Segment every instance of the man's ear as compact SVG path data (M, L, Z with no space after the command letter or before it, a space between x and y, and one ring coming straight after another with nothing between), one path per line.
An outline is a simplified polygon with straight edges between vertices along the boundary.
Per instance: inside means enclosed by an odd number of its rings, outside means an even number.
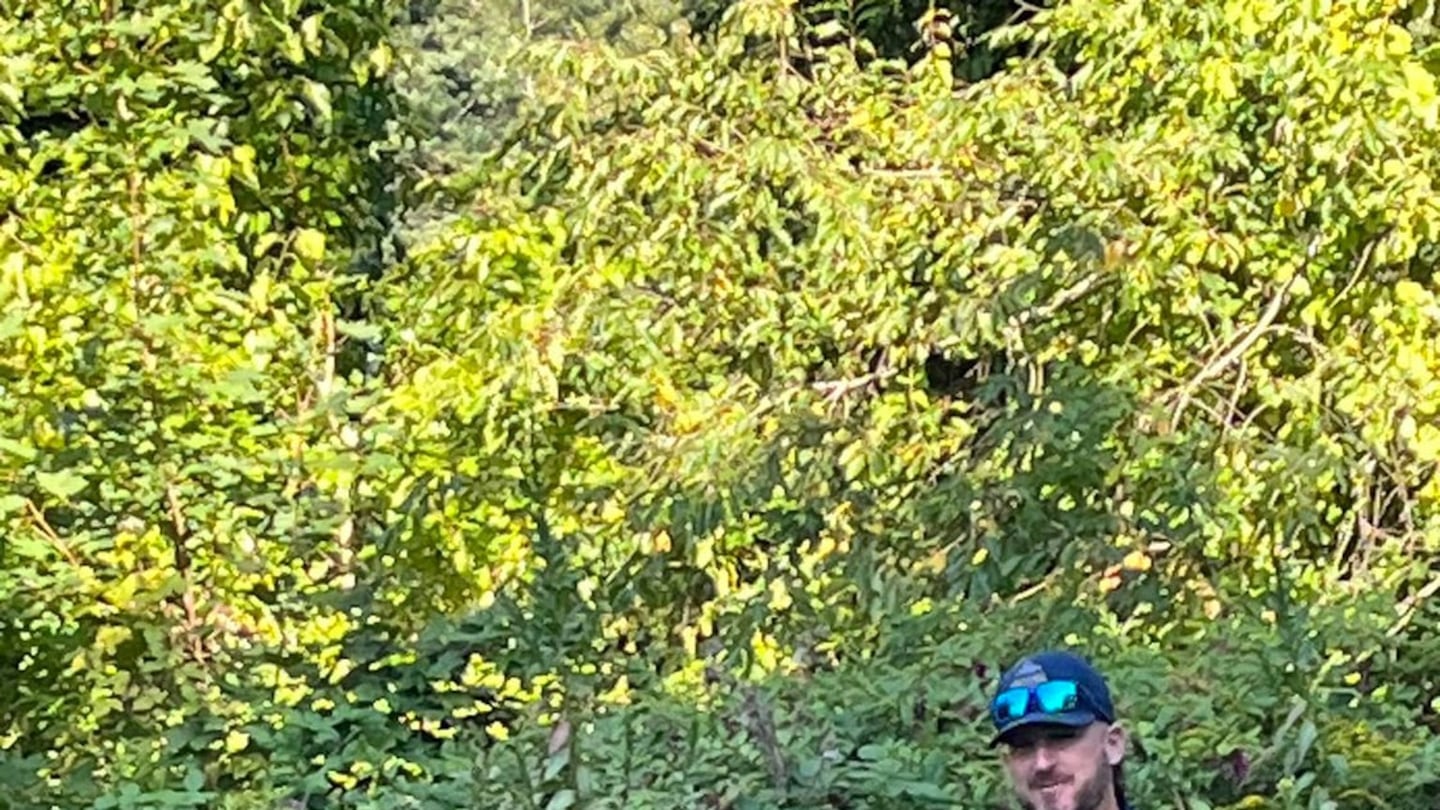
M1109 726L1106 731L1105 740L1105 753L1108 764L1112 766L1118 765L1123 761L1128 741L1128 733L1124 726L1117 723Z

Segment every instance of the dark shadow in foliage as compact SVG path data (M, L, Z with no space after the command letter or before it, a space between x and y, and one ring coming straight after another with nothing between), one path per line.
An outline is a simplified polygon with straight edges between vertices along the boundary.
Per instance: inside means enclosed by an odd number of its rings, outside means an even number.
M1110 472L1122 463L1123 434L1137 406L1130 392L1089 377L1083 368L1061 360L1037 366L1030 361L998 353L993 357L949 359L938 355L927 361L927 375L937 407L952 407L977 430L964 459L938 473L928 491L907 505L906 522L921 528L946 550L944 574L928 583L927 592L940 597L967 596L980 599L1020 591L1081 560L1103 558L1102 547L1118 526L1108 504L1114 485ZM973 473L988 457L1001 457L1016 471L1008 478ZM989 562L976 568L970 560L981 547L988 551Z
M997 49L988 42L987 34L1002 26L1025 20L1032 15L1034 6L1012 0L941 0L803 0L799 4L813 39L817 30L826 30L838 23L845 36L869 41L877 58L915 63L923 54L927 40L946 39L955 49L955 76L970 82L980 81L1002 70L1006 61L1021 54L1019 45ZM683 8L696 33L703 37L713 34L733 0L684 0Z
M689 550L724 527L760 522L768 531L746 548L715 549L716 555L731 555L741 571L756 558L770 560L765 571L751 567L749 577L792 576L801 563L801 547L819 542L827 515L848 501L863 527L850 553L836 560L827 572L835 578L824 598L830 610L845 606L862 615L903 615L908 602L923 597L984 599L1019 593L1059 573L1061 589L1081 581L1075 565L1088 560L1099 570L1125 554L1109 543L1120 524L1110 509L1117 483L1112 472L1128 460L1131 447L1127 434L1138 406L1133 393L1064 358L1038 367L1000 350L952 358L937 352L924 363L925 385L932 407L970 425L975 434L954 458L937 463L921 481L900 477L860 490L849 487L843 466L825 437L841 425L797 417L773 443L748 457L727 460L724 482L709 488L666 493L668 501L631 513L635 532L665 527L677 550L644 560L615 577L614 604L643 603L651 611L656 628L684 621L717 595L712 577L688 564ZM807 635L828 621L797 606L784 621L771 616L760 599L753 610L716 625L715 647L743 650L761 621L772 631L789 621L794 632ZM1174 479L1155 483L1177 504L1195 498L1194 491L1215 491L1207 466L1180 462ZM785 461L808 452L815 460L798 470ZM988 561L976 568L971 559L981 546L990 552ZM1139 601L1152 597L1139 588L1125 598ZM653 593L663 583L666 594Z

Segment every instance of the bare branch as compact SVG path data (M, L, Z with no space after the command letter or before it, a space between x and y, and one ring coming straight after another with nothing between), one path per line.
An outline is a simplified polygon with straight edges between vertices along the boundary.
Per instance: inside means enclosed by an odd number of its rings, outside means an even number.
M1399 619L1387 632L1387 637L1393 637L1399 634L1412 621L1422 604L1440 590L1440 577L1436 577L1419 590L1405 599L1397 608L1401 615Z
M886 369L848 379L815 382L811 385L812 389L826 396L829 401L836 402L851 393L885 381L896 375L899 371L892 369Z
M1195 392L1203 383L1221 373L1243 356L1271 326L1281 311L1286 298L1295 282L1304 271L1303 266L1286 281L1272 298L1256 323L1231 344L1228 350L1210 361L1180 390L1176 404L1172 411L1170 425L1172 431L1178 428L1180 418Z
M1044 305L1027 310L1014 318L1013 323L1017 326L1024 326L1036 319L1048 319L1062 309L1084 298L1113 277L1094 273L1062 291Z
M30 516L43 535L58 549L71 565L78 566L79 562L77 557L56 531L51 527L41 511L33 502L27 499L25 503Z

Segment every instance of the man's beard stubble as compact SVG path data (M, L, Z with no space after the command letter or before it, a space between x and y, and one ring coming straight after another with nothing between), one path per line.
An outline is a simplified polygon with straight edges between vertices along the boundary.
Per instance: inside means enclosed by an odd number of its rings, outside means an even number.
M1076 802L1073 810L1099 810L1107 795L1112 790L1113 780L1113 769L1102 759L1095 772L1079 786L1076 796ZM1022 795L1017 794L1017 799L1024 810L1052 810L1026 800Z

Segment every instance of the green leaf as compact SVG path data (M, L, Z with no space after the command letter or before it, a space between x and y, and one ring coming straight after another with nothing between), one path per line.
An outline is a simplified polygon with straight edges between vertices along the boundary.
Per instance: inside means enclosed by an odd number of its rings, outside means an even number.
M302 259L311 264L319 263L325 257L326 243L326 237L323 232L309 228L303 228L296 232L293 243L296 254Z
M0 102L4 102L5 106L8 108L7 112L18 113L23 111L23 99L21 93L20 88L13 84L6 82L0 81Z
M1436 97L1436 84L1434 75L1418 63L1407 59L1401 64L1406 88L1413 97L1422 102L1433 102Z
M63 501L78 493L88 485L85 478L71 470L63 470L58 472L37 471L35 475L39 486L54 497Z
M307 79L301 79L301 85L302 95L322 122L329 122L333 117L332 99L331 92L328 86L322 83Z
M197 54L201 62L208 65L216 60L224 50L227 43L226 27L218 26L214 36L199 47Z
M249 733L238 730L231 730L227 734L224 740L224 748L227 753L235 754L240 752L249 747L251 740Z
M383 333L381 326L371 323L341 320L336 320L336 329L339 333L356 340L363 341L372 341L381 337Z
M11 455L19 458L24 461L33 461L37 456L35 448L28 443L18 441L0 436L0 450Z
M200 791L204 787L205 781L205 776L203 770L193 767L187 770L183 783L186 790L192 793Z

